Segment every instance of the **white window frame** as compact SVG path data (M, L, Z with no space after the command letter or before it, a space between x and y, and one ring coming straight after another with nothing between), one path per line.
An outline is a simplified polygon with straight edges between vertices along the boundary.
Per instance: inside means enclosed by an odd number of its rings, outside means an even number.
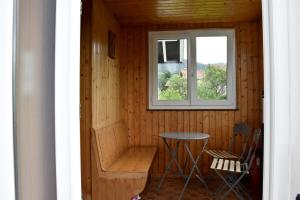
M166 108L170 106L172 107L185 106L189 106L191 100L189 95L186 100L177 101L175 100L169 100L159 101L158 98L158 94L157 90L158 86L157 81L157 77L158 71L157 67L158 63L157 56L157 47L156 43L158 39L163 40L170 40L187 39L187 46L189 47L190 45L189 40L190 42L190 34L183 32L171 32L167 31L169 32L150 32L150 37L151 43L149 43L149 52L149 58L154 57L156 58L154 59L149 59L150 64L148 65L154 67L149 67L150 82L149 85L152 88L148 90L153 92L149 94L149 102L153 102L153 105L149 105L150 110L151 109L156 108ZM188 55L188 67L190 64L191 56L190 52L190 48L188 48L187 47ZM190 80L187 84L189 89L190 84L191 86L191 82ZM188 76L189 76L191 72L190 71L192 70L188 70ZM150 45L152 43L155 45ZM155 104L155 107L151 107L154 106Z
M235 58L236 60L235 51L235 29L202 29L200 30L169 31L157 31L148 33L149 62L148 93L148 108L151 110L179 110L186 109L190 110L209 109L236 109L236 73ZM196 95L197 83L197 77L195 76L197 72L196 63L196 37L210 37L213 36L227 36L227 87L228 85L227 94L227 100L199 100ZM158 63L157 56L157 40L171 40L173 39L187 39L188 63L188 95L187 100L178 101L166 100L158 100L158 88L157 81L158 77L157 68Z

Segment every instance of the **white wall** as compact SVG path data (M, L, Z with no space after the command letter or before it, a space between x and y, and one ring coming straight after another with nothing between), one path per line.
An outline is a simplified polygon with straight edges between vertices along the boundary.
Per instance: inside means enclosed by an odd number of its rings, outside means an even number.
M15 200L15 192L14 169L14 163L13 140L13 98L12 92L13 62L13 1L0 0L0 25L1 29L0 34L0 82L0 125L1 129L0 133L1 137L0 142L0 189L1 199L11 200Z
M300 194L300 11L300 0L289 0L289 25L289 53L290 79L290 106L291 110L290 125L290 141L291 141L289 150L290 152L290 199L295 199L297 193Z
M17 144L16 148L17 152L17 176L18 180L17 189L19 200L56 200L55 146L54 107L54 72L55 50L55 0L17 0L18 9L17 24L17 40L16 63L16 91L15 95L16 101L15 109L16 117L16 134Z

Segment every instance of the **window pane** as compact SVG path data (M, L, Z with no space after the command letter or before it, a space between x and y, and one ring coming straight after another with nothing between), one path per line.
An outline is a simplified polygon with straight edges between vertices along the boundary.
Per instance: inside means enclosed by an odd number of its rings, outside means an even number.
M187 77L188 73L187 64L187 39L181 39L177 40L158 40L157 45L158 75L158 100L187 100Z
M223 100L227 99L227 36L214 36L212 37L197 37L196 41L197 79L197 98L204 100Z

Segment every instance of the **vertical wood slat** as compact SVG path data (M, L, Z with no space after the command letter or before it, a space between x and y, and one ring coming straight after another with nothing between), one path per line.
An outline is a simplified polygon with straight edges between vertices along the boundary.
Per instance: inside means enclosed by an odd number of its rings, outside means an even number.
M162 174L164 170L165 166L164 161L165 163L165 155L167 152L165 151L165 147L162 140L159 137L159 152L158 150L159 161L158 166L159 164L159 174ZM159 132L158 134L165 131L164 126L165 120L164 122L165 116L164 118L165 113L163 112L159 112Z
M191 132L195 132L197 131L196 126L196 112L190 112L189 115L190 113L189 117L190 115L190 130ZM199 152L196 148L196 141L191 141L190 144L190 148L192 152L194 157L196 157L200 151ZM191 165L192 167L192 163L191 161Z
M183 115L184 117L183 111L178 111L180 112L177 112L178 121L177 130L181 132L184 131L184 119ZM179 147L179 149L177 157L182 167L184 164L185 159L184 158L184 149L183 144L180 144Z
M184 127L183 131L190 131L189 120L189 111L183 111L183 129ZM187 165L187 168L190 169L190 166L191 162L192 161L188 160L187 159L188 157L185 149L183 147L182 153L183 157L180 159L183 159L185 161L187 160L187 164L186 162Z
M202 133L203 129L203 125L202 116L203 118L202 112L198 111L197 110L196 123L196 129L197 131L201 131ZM197 151L200 151L201 150L204 143L202 142L204 141L197 141L197 143L196 147ZM203 164L203 160L201 158L199 162L200 169L202 169Z
M123 76L120 75L120 88L122 92L123 90L122 94L121 105L122 118L127 125L128 123L128 106L127 108L128 102L128 82L127 78L128 76L127 59L128 53L127 51L120 54L120 59L124 62L120 63L121 65L121 69L120 74L123 74ZM123 28L121 34L122 39L121 40L121 49L127 49L128 39L128 33L126 28Z
M177 131L178 117L177 113L176 111L172 111L171 114L171 121L170 125L171 123L170 131ZM174 164L173 167L173 169L176 173L177 168ZM176 145L176 141L172 141L172 145L174 146Z
M91 14L89 11L91 8L91 0L84 0L83 3L82 23L81 30L81 38L80 69L80 125L80 131L81 153L81 169L82 189L83 197L87 200L91 195L91 157L90 153L91 143L90 139L91 117L91 72L92 74L91 67Z
M239 24L236 29L236 38L236 45L237 51L236 55L237 57L236 61L237 65L236 63L237 70L236 68L237 74L236 73L237 79L236 85L237 89L237 102L239 106L239 110L236 112L232 114L231 112L228 112L228 121L229 123L228 130L230 134L232 121L236 122L240 122L244 121L241 119L241 109L242 111L244 107L240 104L242 104L242 98L243 94L242 89L242 79L241 72L242 66L241 68L242 62L242 56L241 56L243 51L242 50L246 46L242 45L242 41L241 39L245 37L242 34L242 26L243 25Z
M170 132L170 112L164 112L164 132ZM165 167L170 159L170 156L166 149L165 145L164 147L165 151L164 152L165 156L164 154L164 165ZM168 142L170 143L169 139Z
M128 29L128 33L127 31L128 37L126 52L125 50L120 50L127 53L127 62L126 66L128 70L127 83L128 81L127 96L128 100L127 98L128 106L127 104L128 116L128 120L129 138L129 144L132 145L134 144L135 137L134 130L134 114L133 107L134 109L133 102L134 104L133 85L133 56L134 56L132 52L133 52L134 47L133 38L133 34L131 29ZM125 91L122 91L122 98Z
M257 34L260 30L259 22L235 23L216 23L194 24L158 24L144 25L122 24L120 27L133 31L132 38L124 37L130 46L125 49L121 49L121 53L125 53L130 57L131 63L125 60L127 69L127 74L121 74L121 76L127 76L127 89L121 91L124 102L128 102L123 109L127 112L130 133L135 138L140 138L134 140L136 145L146 144L147 145L159 145L159 152L152 173L157 175L161 174L170 158L161 140L158 136L161 132L174 130L181 131L203 131L212 134L208 146L210 148L227 148L234 124L243 121L249 124L253 128L258 126L261 113L259 98L263 86L261 82L253 80L262 79L262 62L258 60L262 58L259 51L261 34ZM237 110L215 111L151 111L147 110L147 103L148 95L147 91L148 69L147 32L157 30L170 30L183 29L206 28L224 28L232 27L236 29L236 36L237 56L236 60L237 74L237 99L239 108ZM205 154L202 161L199 165L204 172L208 172L209 167L211 160ZM193 155L197 155L196 154L203 143L199 142L190 144ZM180 163L183 165L186 155L182 146L180 146L178 156ZM133 92L136 85L145 90ZM138 110L134 110L136 103L137 98L139 103ZM140 70L139 75L135 77L136 70ZM237 152L241 147L239 143L236 148ZM150 130L145 130L146 134L143 131L144 127ZM129 30L125 33L132 34ZM138 62L138 66L132 63ZM250 35L254 32L254 36Z

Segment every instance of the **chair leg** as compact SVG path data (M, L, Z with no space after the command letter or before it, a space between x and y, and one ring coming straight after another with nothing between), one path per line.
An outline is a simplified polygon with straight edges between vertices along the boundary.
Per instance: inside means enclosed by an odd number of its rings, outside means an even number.
M243 196L239 194L239 193L235 188L239 182L246 173L242 173L238 179L233 183L228 182L224 176L216 170L214 170L216 173L224 182L229 188L230 189L226 191L221 198L221 199L225 199L231 191L234 192L234 193L239 199L244 200Z
M252 200L252 199L249 194L248 191L245 186L241 183L240 184L239 182L238 187L240 187L240 189L247 198L247 199Z
M227 187L226 183L222 182L219 186L215 192L216 196L219 192L220 194L224 189L225 191L226 185ZM231 176L229 175L225 176L227 177L223 177L228 180L228 182L232 184L233 181Z
M241 195L242 197L242 195L246 197L247 199L252 200L252 199L249 194L248 191L244 185L240 182L238 183L237 183L236 187L236 191L238 191ZM229 179L231 184L234 184L237 179L237 178L234 173L234 176L229 176L228 179Z
M223 183L224 184L220 184L217 189L214 193L216 196L222 192L226 187L227 185Z

